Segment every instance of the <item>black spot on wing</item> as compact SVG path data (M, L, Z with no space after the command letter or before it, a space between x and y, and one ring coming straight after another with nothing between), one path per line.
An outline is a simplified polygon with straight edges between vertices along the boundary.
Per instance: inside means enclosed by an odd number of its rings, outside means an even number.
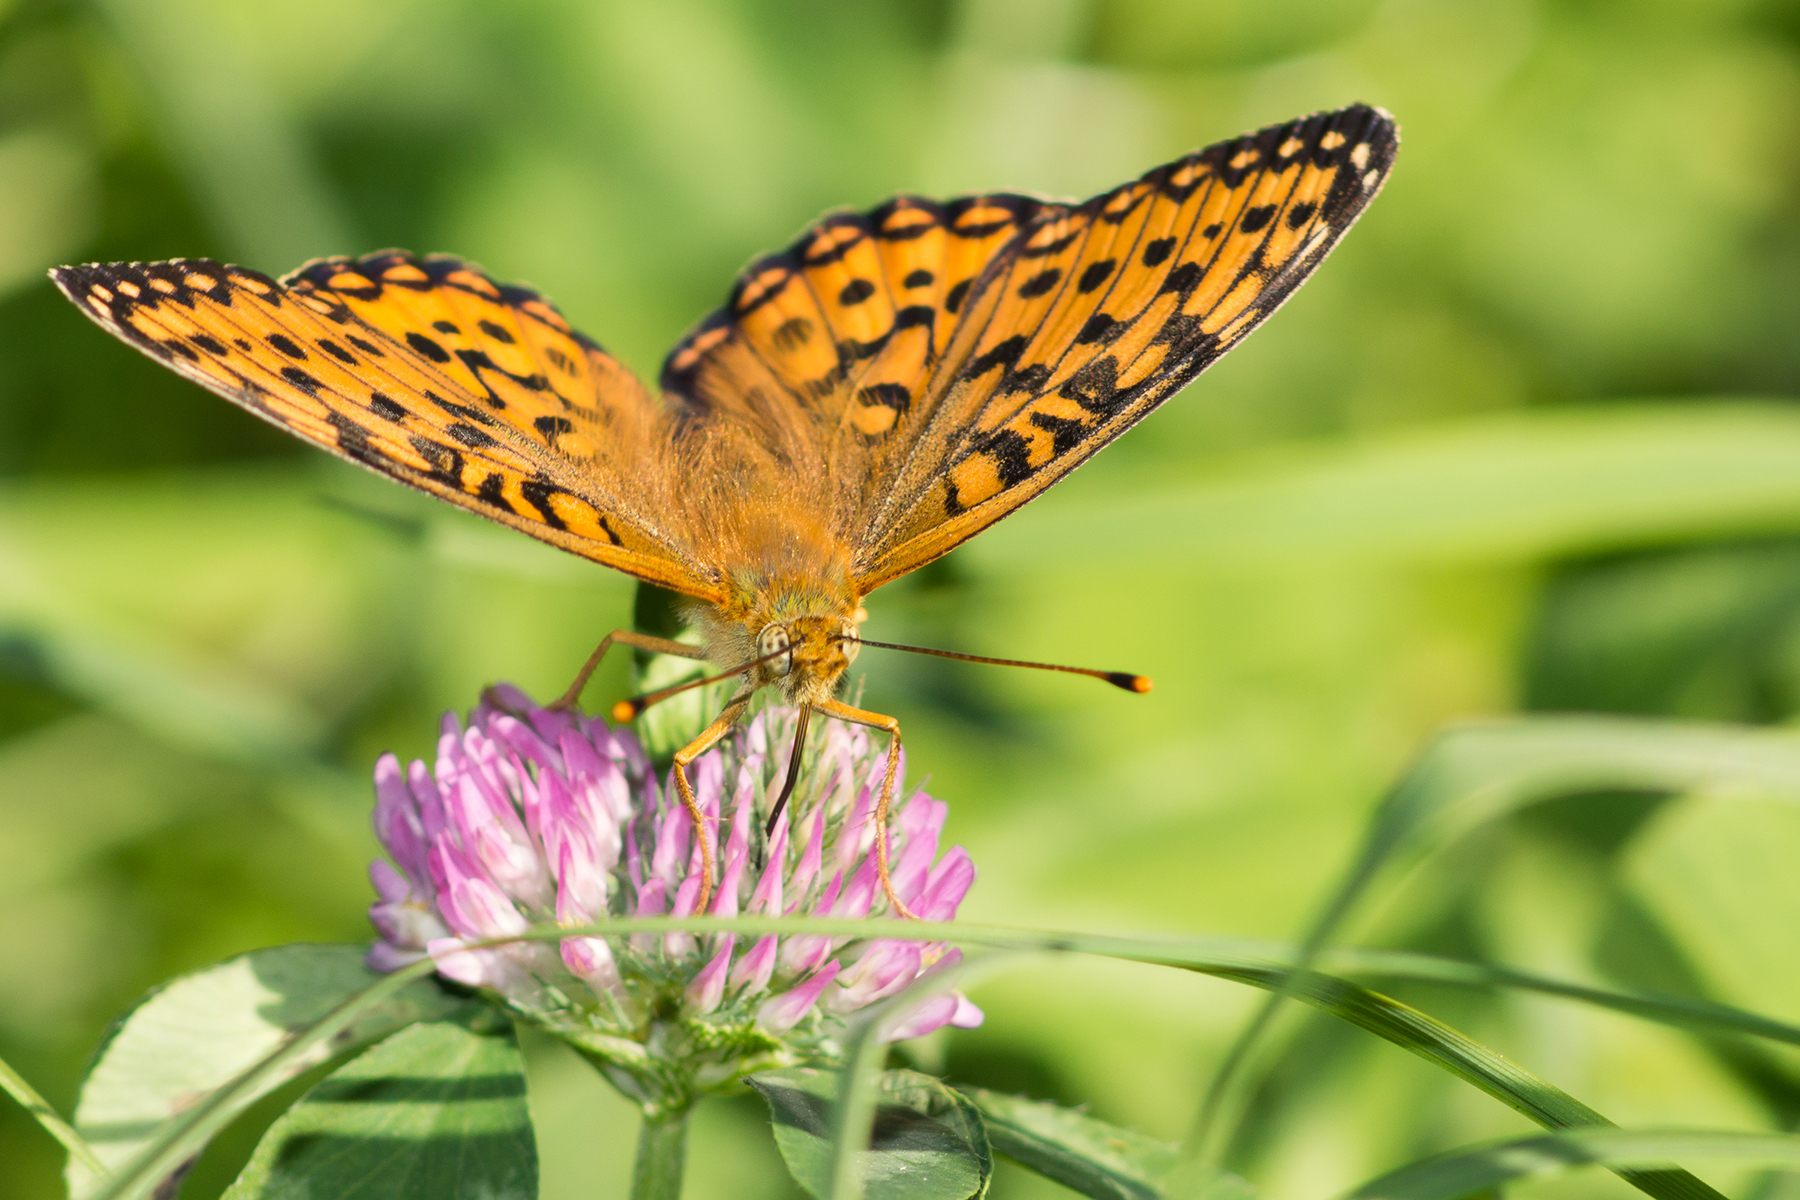
M876 287L873 282L865 278L854 278L841 288L838 297L839 304L846 307L860 304L875 293Z
M1110 258L1089 265L1082 273L1077 283L1077 292L1084 294L1094 291L1110 277L1116 265L1116 260Z
M1130 322L1122 322L1105 313L1097 313L1087 321L1075 339L1075 345L1085 345L1097 343L1104 344L1113 341L1129 327Z
M1030 444L1022 434L1010 429L1001 429L988 436L978 447L978 452L991 458L1003 488L1009 488L1029 477L1033 471L1029 457Z
M913 289L928 286L934 282L936 277L932 271L922 268L917 268L907 274L902 282L902 286L908 289Z
M965 279L952 287L947 294L945 301L945 311L953 315L958 312L966 297L973 280Z
M1009 372L998 390L1002 394L1040 391L1052 373L1050 367L1044 363L1035 363Z
M447 432L456 440L471 448L484 448L497 445L496 439L473 425L465 422L455 422L448 426Z
M462 486L463 457L462 452L415 434L409 440L412 446L431 467L426 473L428 478L459 490Z
M374 343L355 334L346 334L346 339L353 345L365 352L376 357L385 357L384 352Z
M777 348L784 352L792 352L810 341L813 330L813 323L803 316L794 316L777 327L771 335L771 339Z
M442 333L454 335L458 335L462 332L459 327L451 321L444 319L439 319L432 322L432 328Z
M1086 364L1067 380L1059 389L1059 394L1074 401L1084 409L1102 418L1109 417L1123 407L1127 400L1117 386L1118 362L1113 355L1104 355Z
M911 403L912 393L905 385L890 382L871 385L858 390L857 398L860 403L869 406L886 406L900 413L906 412Z
M1239 225L1240 231L1247 234L1259 232L1271 222L1277 210L1277 205L1267 204L1250 208L1245 211Z
M1034 275L1017 289L1017 294L1020 298L1029 299L1044 295L1052 289L1062 277L1061 268L1049 268Z
M552 506L551 499L558 494L569 495L579 500L574 494L544 479L532 479L521 482L519 490L524 500L537 510L544 524L559 530L567 529L566 524ZM621 545L621 541L602 516L599 523L614 545Z
M1166 260L1173 251L1175 246L1175 239L1171 237L1164 237L1149 242L1145 247L1141 260L1145 267L1154 267Z
M293 359L303 361L308 357L305 351L286 335L279 333L273 333L268 336L266 340L272 346L286 356Z
M510 331L504 327L490 320L483 318L478 321L478 328L489 337L504 344L515 344L515 339Z
M434 391L427 389L425 395L430 402L451 416L479 425L491 427L495 424L494 419L485 412L451 401L439 395Z
M975 379L998 367L1004 366L1009 369L1014 366L1026 347L1028 340L1024 334L1015 334L970 361L964 371L965 378Z
M370 408L377 415L391 422L398 423L402 421L406 415L406 409L389 397L377 391L371 393Z
M369 431L341 412L333 410L326 414L326 421L333 427L339 449L348 456L360 462L384 467L387 459L371 445Z
M416 352L436 363L449 363L451 355L437 341L416 331L407 331L405 338L407 344Z
M283 367L280 372L281 376L294 386L312 396L317 396L322 387L321 382L316 378L304 370L297 367Z
M1198 283L1204 274L1204 270L1198 262L1189 261L1181 264L1170 273L1160 289L1161 293L1177 292L1182 293L1190 292Z
M458 349L454 355L487 387L481 374L484 370L494 372L531 391L542 391L548 388L548 380L544 375L536 373L522 375L509 372L494 362L486 351L477 349ZM505 402L488 387L488 401L494 408L505 408Z
M504 494L503 488L504 478L499 472L490 472L482 481L477 490L477 496L490 505L510 511L514 511Z
M346 350L329 339L319 339L319 346L333 357L346 364L355 364L357 360Z
M228 354L227 348L221 343L209 335L202 333L197 333L191 337L192 343L211 354L218 356L224 356Z
M1285 219L1289 229L1298 230L1310 220L1317 207L1315 203L1308 201L1294 206L1288 213Z
M905 329L916 327L930 328L934 325L937 314L936 310L928 305L911 305L896 311L892 333L897 333Z
M1069 246L1086 232L1085 227L1080 226L1061 237L1039 246L1026 246L1019 251L1022 258L1046 257L1060 252Z
M1089 428L1088 424L1076 419L1060 417L1041 412L1032 412L1029 418L1031 424L1052 434L1052 457L1060 457L1077 447L1085 436Z

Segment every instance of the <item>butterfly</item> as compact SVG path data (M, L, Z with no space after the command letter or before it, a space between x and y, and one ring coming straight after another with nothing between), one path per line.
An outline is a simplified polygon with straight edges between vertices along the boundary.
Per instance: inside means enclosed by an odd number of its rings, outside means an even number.
M885 780L873 817L880 878L892 911L911 916L888 879L886 822L901 745L898 721L837 700L837 686L862 644L863 598L1015 512L1174 394L1267 318L1312 272L1383 186L1398 147L1397 126L1383 110L1354 104L1216 143L1079 204L994 193L938 202L902 194L865 213L831 213L740 275L726 303L677 343L663 367L658 396L532 289L502 284L457 258L392 251L312 261L281 280L206 259L65 266L50 273L67 297L107 331L226 399L324 449L539 539L686 596L704 647L619 629L604 639L563 701L570 704L611 644L727 664L739 687L714 722L674 756L674 777L702 848L701 913L712 889L714 838L696 802L686 769L737 724L758 689L775 686L802 714L789 789L811 712L871 726L891 736ZM1145 691L1142 677L1085 671ZM656 696L621 705L627 718Z

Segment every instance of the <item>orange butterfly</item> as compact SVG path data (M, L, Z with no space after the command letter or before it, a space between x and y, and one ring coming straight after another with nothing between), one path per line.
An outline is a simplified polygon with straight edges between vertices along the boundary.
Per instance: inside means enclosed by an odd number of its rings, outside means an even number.
M1211 146L1078 205L996 193L939 203L901 195L865 214L828 214L783 252L757 261L741 275L725 307L702 322L667 357L658 397L532 290L498 284L460 259L395 252L314 261L282 280L204 259L57 268L51 275L67 296L102 327L194 381L318 446L562 548L689 596L705 649L623 630L607 635L564 700L568 704L612 643L726 664L742 684L716 720L674 758L676 782L702 847L705 911L715 857L685 769L732 728L758 688L775 685L801 710L888 731L893 745L875 819L881 879L894 912L910 915L888 885L885 829L900 741L896 720L839 702L833 692L859 647L863 597L948 551L1034 498L1193 379L1279 306L1305 280L1378 192L1397 152L1397 128L1384 111L1359 105L1290 122ZM1091 672L1138 691L1148 680ZM620 705L629 718L656 696Z

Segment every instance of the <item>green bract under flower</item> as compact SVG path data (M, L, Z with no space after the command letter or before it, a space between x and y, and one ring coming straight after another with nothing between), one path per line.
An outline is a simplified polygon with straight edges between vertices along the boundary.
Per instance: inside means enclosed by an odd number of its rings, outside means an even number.
M758 818L780 786L786 756L771 752L793 736L795 710L771 707L694 765L692 776L716 846L725 828L721 877L707 915L799 915L870 920L868 938L643 935L610 939L582 936L470 950L468 943L516 935L537 924L583 925L607 916L694 915L702 861L690 818L630 732L591 717L539 708L515 689L503 687L470 714L467 726L446 714L435 770L386 755L377 763L375 829L394 861L376 860L370 873L380 899L369 911L380 936L368 958L384 972L429 955L445 977L483 991L597 1059L615 1082L646 1104L668 1103L769 1065L833 1059L847 1014L902 990L928 971L955 963L959 952L944 945L880 938L880 926L891 919L877 876L871 814L885 763L865 729L818 721L807 756L812 768L765 843ZM975 878L974 866L961 846L936 855L947 806L920 791L899 794L890 850L895 891L924 920L950 919ZM883 1030L890 1041L917 1036L947 1024L976 1026L982 1013L953 992L928 999Z

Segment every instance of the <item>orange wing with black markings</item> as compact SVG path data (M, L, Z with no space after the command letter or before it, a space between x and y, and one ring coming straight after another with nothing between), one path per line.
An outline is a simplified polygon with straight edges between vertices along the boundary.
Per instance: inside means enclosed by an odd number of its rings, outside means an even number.
M1283 124L1209 147L1074 208L1046 207L998 252L973 287L953 336L912 401L912 427L883 470L856 557L859 586L868 591L933 559L1031 500L1192 380L1265 319L1306 279L1379 191L1397 150L1397 129L1385 112L1360 105Z
M724 307L709 317L670 351L661 377L664 390L693 413L727 421L746 409L777 403L828 441L843 427L861 436L856 448L890 433L950 341L972 287L1001 250L1049 205L1030 197L1003 194L967 197L941 204L913 196L897 196L867 214L833 213L803 233L787 250L758 260L742 273Z
M253 271L201 259L62 267L51 273L63 292L102 327L183 375L317 446L563 548L681 592L716 601L722 594L719 578L635 496L631 481L645 473L644 455L659 461L669 442L653 401L633 376L592 342L573 331L549 303L529 289L501 286L461 260L387 252L362 258L317 260L279 283Z

